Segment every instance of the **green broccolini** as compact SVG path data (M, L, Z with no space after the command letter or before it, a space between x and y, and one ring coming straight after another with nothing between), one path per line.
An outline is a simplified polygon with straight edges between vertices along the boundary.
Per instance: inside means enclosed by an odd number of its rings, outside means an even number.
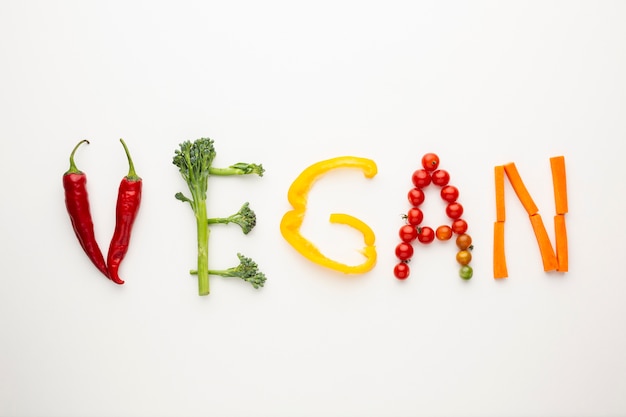
M208 224L225 224L232 223L236 224L240 226L244 234L248 234L252 230L256 224L256 215L254 211L249 207L249 203L245 202L242 206L237 213L225 218L208 218Z
M258 265L251 259L239 253L237 255L239 259L240 263L238 266L229 268L224 270L209 270L209 275L216 275L224 277L238 277L250 283L255 288L263 287L266 280L265 274L258 270ZM191 270L189 274L195 275L197 274L197 270Z
M256 288L261 287L265 281L265 275L258 271L257 264L248 258L238 255L241 263L239 266L222 271L208 270L208 242L210 233L209 224L220 223L237 223L246 235L256 224L256 215L249 207L249 203L244 203L239 212L227 218L207 218L207 197L208 177L212 175L225 176L255 174L259 176L263 176L264 170L261 164L238 163L225 168L218 168L211 166L216 155L213 139L201 138L193 142L187 141L180 144L173 159L173 164L178 167L182 177L186 181L191 195L191 199L179 192L175 196L178 200L189 203L195 214L197 226L197 235L198 263L195 273L198 277L198 287L200 295L206 295L210 293L209 275L233 276L241 278L249 282Z

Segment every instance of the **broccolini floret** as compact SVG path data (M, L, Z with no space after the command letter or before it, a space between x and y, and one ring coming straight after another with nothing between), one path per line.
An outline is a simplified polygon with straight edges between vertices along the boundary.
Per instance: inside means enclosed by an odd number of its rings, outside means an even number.
M191 199L180 192L174 195L178 200L189 203L194 212L197 225L197 246L198 256L196 273L198 277L198 287L200 295L206 295L210 293L209 280L209 275L238 276L251 283L256 288L261 287L266 277L258 271L256 264L248 258L240 257L241 265L228 271L234 271L228 273L240 275L224 275L225 271L210 271L208 267L208 242L210 231L209 224L216 223L230 222L239 224L244 233L248 233L256 225L256 215L249 207L248 202L244 204L238 213L225 219L214 218L208 220L206 203L207 195L208 179L210 175L217 175L222 176L256 174L262 176L264 170L261 164L238 163L225 168L218 168L211 166L216 155L213 139L201 138L193 142L187 141L180 144L174 155L173 164L177 166L191 193Z
M208 218L208 224L219 224L217 223L225 224L232 223L236 224L240 226L244 234L248 234L252 230L256 224L256 215L254 211L249 207L249 203L245 202L242 206L237 213L225 218Z
M209 270L209 275L216 275L224 277L236 277L248 282L255 288L263 287L266 280L265 274L258 269L258 265L250 258L249 258L239 253L237 255L239 259L239 265L223 270ZM194 275L198 272L193 270L189 272Z

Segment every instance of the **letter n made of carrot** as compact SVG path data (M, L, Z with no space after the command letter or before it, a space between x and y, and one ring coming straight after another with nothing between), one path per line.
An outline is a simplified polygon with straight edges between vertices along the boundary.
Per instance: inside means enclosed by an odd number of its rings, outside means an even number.
M526 187L514 163L508 163L504 165L495 167L496 221L494 225L493 268L494 278L504 278L508 276L504 246L505 201L504 196L504 176L506 175L513 189L529 217L538 245L543 265L544 271L553 271L568 272L568 249L565 216L568 210L565 162L563 155L550 158L556 214L554 218L555 246L551 244L548 234L538 209Z

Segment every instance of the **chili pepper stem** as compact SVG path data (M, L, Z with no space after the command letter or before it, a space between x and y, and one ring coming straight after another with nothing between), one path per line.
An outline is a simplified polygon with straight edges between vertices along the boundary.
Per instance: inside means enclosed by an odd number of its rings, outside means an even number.
M198 253L197 265L198 287L199 295L208 295L210 292L208 265L208 245L210 230L207 226L207 218L206 201L196 201L196 209Z
M81 172L77 167L75 163L74 156L78 148L84 143L90 144L89 143L88 139L84 139L77 143L77 144L72 151L69 158L70 166L69 170L65 173L65 175L75 173L81 173Z
M132 181L141 179L140 178L137 174L136 174L134 166L130 153L126 144L122 138L119 139L122 144L128 160L129 167L129 171L126 177L127 179Z

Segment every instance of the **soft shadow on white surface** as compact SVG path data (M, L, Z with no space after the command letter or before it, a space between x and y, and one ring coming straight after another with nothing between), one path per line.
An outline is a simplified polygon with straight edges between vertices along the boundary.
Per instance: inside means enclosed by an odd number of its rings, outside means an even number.
M622 211L626 125L624 121L626 9L620 2L315 2L4 2L0 6L0 113L0 172L4 197L0 209L2 288L0 295L0 415L7 416L320 416L468 416L623 415L626 411L625 282L620 264L625 226ZM211 178L209 209L215 216L233 212L247 200L258 214L258 226L246 237L234 226L215 226L210 236L210 263L218 268L232 266L239 251L255 259L269 278L265 288L255 290L244 282L211 277L211 295L198 297L196 280L187 273L195 264L195 222L190 208L172 197L187 188L171 161L179 142L205 136L214 138L220 167L239 161L262 162L267 171L263 178ZM393 278L394 250L412 174L425 152L437 152L459 190L474 241L474 279L460 280L451 243L417 247L411 278L402 283ZM144 197L129 251L120 271L127 284L118 287L100 276L79 249L65 211L61 182L72 146L83 137L92 141L77 154L77 164L86 171L98 241L106 248L113 229L117 185L128 169L119 138L125 138L144 183ZM360 236L327 223L329 212L343 211L365 220L376 232L379 261L374 270L362 276L345 276L308 262L282 239L279 228L289 186L304 167L340 154L374 158L380 173L370 180L355 172L333 172L313 188L306 232L331 255L359 262ZM530 223L508 183L506 188L508 280L492 279L493 166L515 161L548 226L554 210L549 163L553 155L566 155L569 192L570 273L544 273ZM435 226L444 219L435 190L427 195L425 222Z

